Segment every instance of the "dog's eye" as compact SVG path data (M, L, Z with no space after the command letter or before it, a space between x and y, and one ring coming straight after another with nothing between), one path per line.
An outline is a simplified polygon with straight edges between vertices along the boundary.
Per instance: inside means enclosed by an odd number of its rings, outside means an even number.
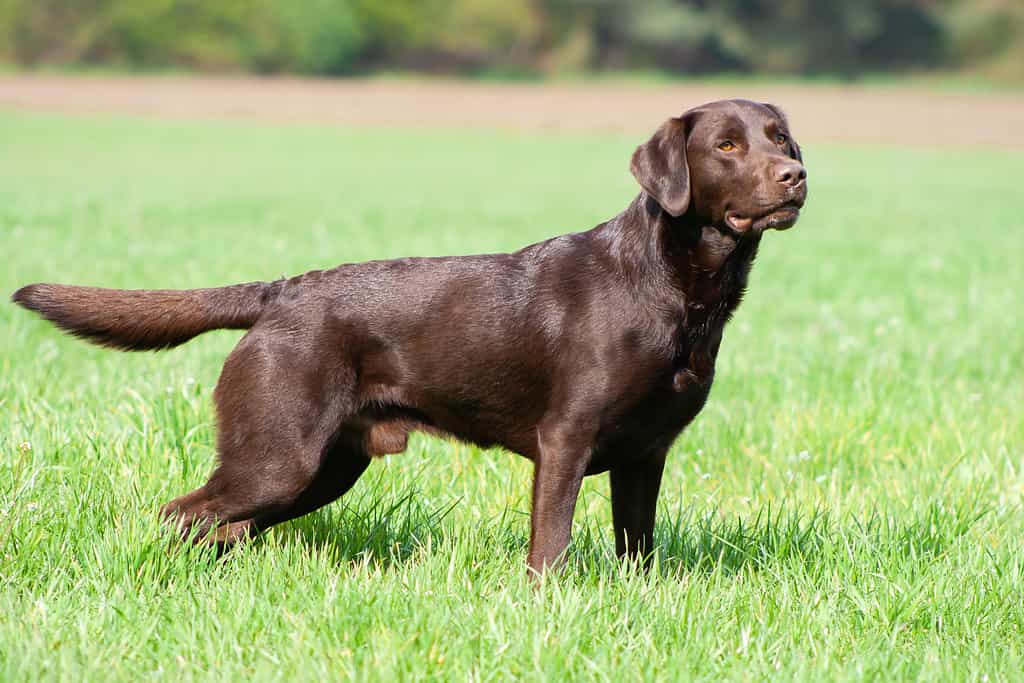
M781 146L787 142L789 138L785 134L781 133L777 133L775 136L775 140L776 144Z
M730 152L736 150L736 146L731 140L727 140L722 142L717 145L718 149L726 152Z

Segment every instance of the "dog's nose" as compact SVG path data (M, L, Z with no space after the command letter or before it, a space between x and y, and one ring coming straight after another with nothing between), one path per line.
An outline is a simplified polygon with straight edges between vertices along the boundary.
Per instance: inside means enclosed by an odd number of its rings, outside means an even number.
M785 163L779 164L775 170L775 177L778 182L794 187L800 184L806 179L807 175L806 169L798 162L794 160L790 160Z

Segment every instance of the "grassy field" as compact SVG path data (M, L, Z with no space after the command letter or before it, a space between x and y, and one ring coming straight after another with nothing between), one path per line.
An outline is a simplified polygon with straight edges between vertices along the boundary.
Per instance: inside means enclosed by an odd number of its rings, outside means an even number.
M648 575L615 563L606 477L588 479L581 497L568 567L535 591L526 577L530 464L515 456L417 436L406 453L375 464L348 496L324 511L278 528L219 562L201 551L171 546L155 515L161 503L202 483L213 462L211 392L224 357L239 333L214 332L170 353L131 355L100 350L70 339L10 303L0 309L0 680L366 680L758 679L1013 680L1024 670L1024 418L1024 306L1021 153L804 145L811 190L808 208L796 230L766 236L746 300L726 332L716 385L705 411L673 447L660 500L657 564ZM368 258L509 250L557 233L585 229L621 210L637 190L626 168L635 139L608 135L376 130L105 118L80 119L0 113L0 291L38 280L127 287L195 287L262 279Z

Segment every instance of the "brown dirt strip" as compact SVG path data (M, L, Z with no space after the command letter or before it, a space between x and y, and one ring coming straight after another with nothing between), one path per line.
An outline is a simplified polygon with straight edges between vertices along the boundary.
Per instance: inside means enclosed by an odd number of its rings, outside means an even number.
M239 118L287 122L314 122L375 126L483 126L527 130L648 132L667 117L703 102L726 97L743 97L780 104L788 113L802 140L914 145L935 147L981 145L1024 147L1024 93L953 93L911 89L787 85L566 83L535 84L470 82L447 80L328 80L238 77L113 77L33 75L1 75L0 80L0 108L39 112L132 114L186 118Z

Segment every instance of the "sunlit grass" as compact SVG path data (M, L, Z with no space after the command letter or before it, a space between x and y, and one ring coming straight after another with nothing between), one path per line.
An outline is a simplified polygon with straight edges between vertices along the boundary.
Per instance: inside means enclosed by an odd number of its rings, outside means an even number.
M526 578L530 466L516 456L416 436L407 453L375 464L348 496L321 512L283 526L223 560L170 543L155 514L163 502L202 483L213 461L212 386L237 333L217 332L162 355L116 354L73 341L11 304L0 310L0 680L277 679L535 679L839 678L1013 680L1024 670L1024 512L1024 379L1024 239L1019 154L807 145L812 200L796 230L767 236L745 301L726 333L715 388L704 412L673 448L660 500L656 564L646 575L614 561L606 478L586 481L567 568L536 591ZM387 130L48 117L0 114L0 284L5 292L37 280L129 287L194 287L262 279L368 258L509 250L557 233L586 229L622 209L635 191L626 160L637 140L619 136Z

